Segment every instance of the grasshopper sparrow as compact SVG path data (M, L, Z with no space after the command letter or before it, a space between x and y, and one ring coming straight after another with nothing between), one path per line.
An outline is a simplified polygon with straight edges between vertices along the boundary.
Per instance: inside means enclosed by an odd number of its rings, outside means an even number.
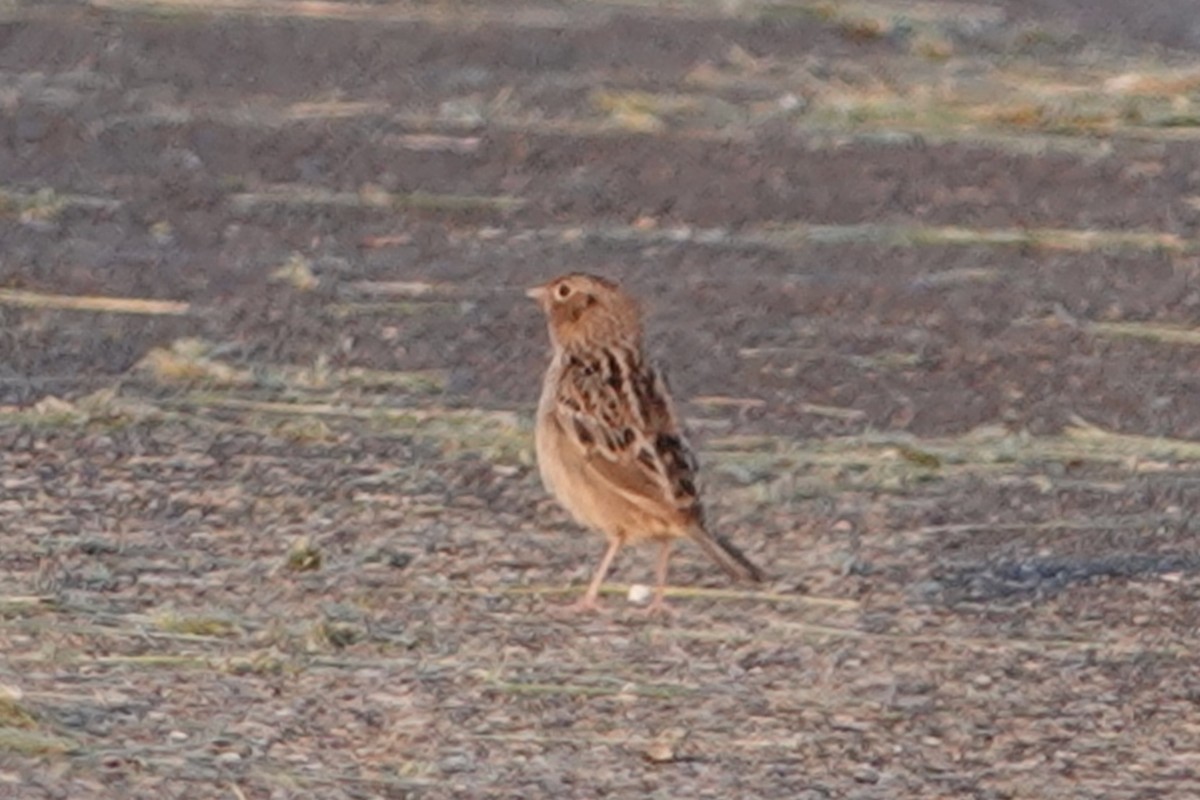
M583 611L597 608L597 594L617 552L624 544L652 540L659 544L655 593L649 611L661 611L672 543L683 536L693 541L732 578L761 581L764 573L726 539L707 530L695 481L697 464L681 430L665 383L643 354L641 314L636 301L609 280L585 274L569 274L527 290L546 315L553 352L544 380L536 421L536 449L543 485L578 522L607 535L609 545L582 600L576 606Z

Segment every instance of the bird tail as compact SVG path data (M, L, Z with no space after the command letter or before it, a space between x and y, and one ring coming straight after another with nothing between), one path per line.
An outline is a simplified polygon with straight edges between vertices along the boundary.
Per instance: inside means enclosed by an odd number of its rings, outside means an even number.
M713 561L733 579L754 582L762 582L765 578L763 571L756 565L738 548L722 535L711 533L701 525L693 525L688 532L689 538L696 542Z

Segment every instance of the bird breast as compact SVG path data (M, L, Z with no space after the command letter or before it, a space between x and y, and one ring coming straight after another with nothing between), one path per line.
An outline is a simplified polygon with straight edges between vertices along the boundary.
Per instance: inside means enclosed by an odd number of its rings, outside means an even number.
M654 514L643 504L635 503L597 473L587 455L564 429L556 411L555 382L548 380L539 405L535 436L536 452L540 475L544 486L579 524L627 542L681 534L680 526L673 513Z

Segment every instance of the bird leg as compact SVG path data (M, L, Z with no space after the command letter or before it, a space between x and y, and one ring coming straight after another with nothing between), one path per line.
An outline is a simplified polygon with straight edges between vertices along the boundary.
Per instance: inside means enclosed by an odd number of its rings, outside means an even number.
M672 539L665 538L660 541L660 547L655 569L656 583L653 599L646 609L647 615L668 615L672 614L672 609L665 604L664 597L668 573L669 561L672 545Z
M612 537L607 549L593 577L583 598L571 606L572 610L579 611L599 611L599 605L597 601L599 591L615 557L622 544L621 537Z

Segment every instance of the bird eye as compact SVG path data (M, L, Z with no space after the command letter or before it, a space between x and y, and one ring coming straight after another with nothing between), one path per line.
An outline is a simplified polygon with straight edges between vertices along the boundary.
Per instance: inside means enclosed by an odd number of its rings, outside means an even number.
M561 284L558 288L556 292L557 296L561 299L567 298L571 293L571 289L569 285L565 284Z

